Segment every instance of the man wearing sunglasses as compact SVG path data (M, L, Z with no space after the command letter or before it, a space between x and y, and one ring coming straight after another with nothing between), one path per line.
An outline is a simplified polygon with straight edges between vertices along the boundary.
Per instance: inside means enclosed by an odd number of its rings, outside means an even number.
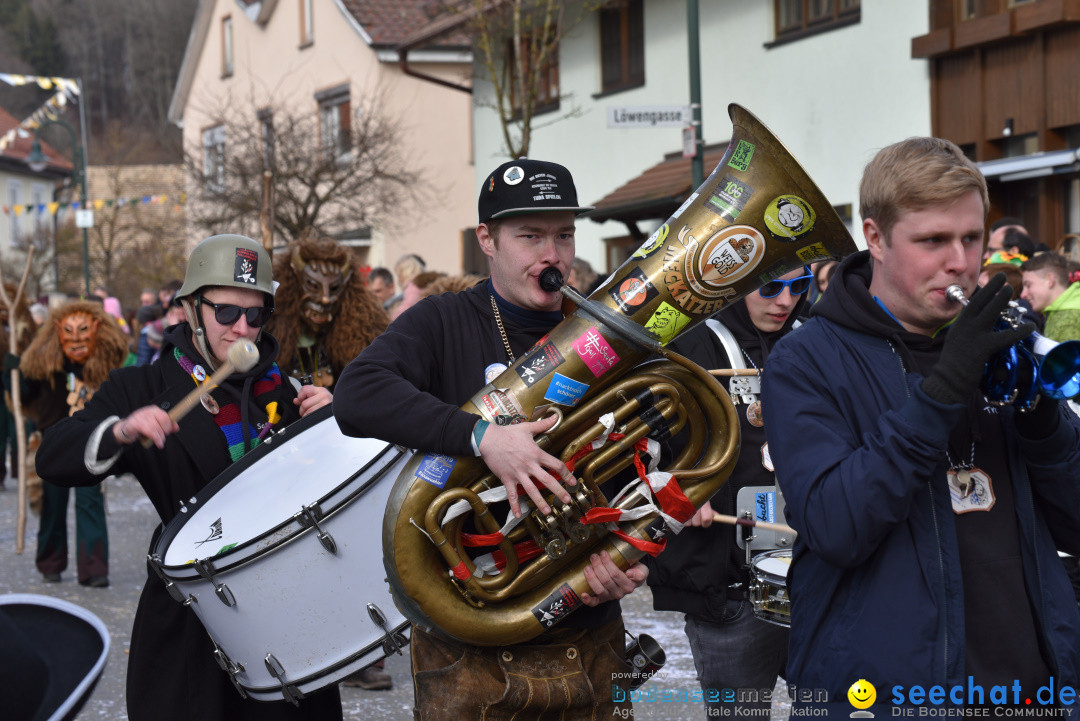
M166 328L161 356L152 364L115 371L81 411L49 428L38 455L38 472L57 485L76 486L99 482L104 475L130 473L138 479L163 521L156 534L180 512L179 500L190 498L276 430L332 401L328 389L309 386L296 389L281 373L276 363L278 342L262 329L272 313L274 288L270 257L258 242L239 235L217 235L203 241L192 251L183 285L176 294L188 320ZM193 613L170 597L165 585L148 569L131 636L127 683L127 713L132 721L171 719L251 720L260 719L342 719L340 700L336 685L302 700L298 708L286 702L268 703L242 698L214 659L214 645ZM261 356L252 370L235 373L213 388L204 382L224 361L231 346L241 339L254 342ZM200 405L174 423L166 412L197 386L205 389ZM144 449L141 438L152 442Z
M731 700L722 698L724 688L751 691L738 697L739 709L759 709L766 714L778 674L782 676L787 655L788 630L755 617L747 593L750 577L747 554L735 541L740 528L712 522L714 512L735 516L738 491L752 485L772 492L775 482L767 448L760 398L761 378L743 376L729 384L739 419L741 453L729 479L711 499L705 502L682 533L670 537L664 553L648 560L654 609L685 613L685 627L708 715L723 715L722 707L732 708ZM672 342L669 347L707 369L762 369L773 345L794 328L813 276L805 266L769 283ZM672 443L682 445L679 436Z
M987 359L1031 334L1031 324L1003 331L994 328L1013 293L1000 273L978 289L988 195L984 176L954 143L936 138L911 138L882 149L865 168L860 189L860 210L867 249L843 260L808 321L777 344L766 363L763 401L768 411L765 428L790 523L798 532L788 579L792 608L787 680L801 689L825 689L837 712L850 713L847 692L859 678L877 686L877 702L884 706L946 705L1067 706L1075 702L1042 687L1075 689L1080 680L1080 614L1056 549L1080 552L1080 423L1054 399L1042 397L1030 413L988 403L980 388ZM958 284L969 300L965 308L946 291Z

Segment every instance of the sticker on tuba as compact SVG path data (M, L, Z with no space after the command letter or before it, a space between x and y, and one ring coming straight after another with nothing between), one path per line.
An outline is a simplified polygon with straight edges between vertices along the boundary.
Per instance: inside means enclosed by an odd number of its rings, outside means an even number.
M687 283L693 291L707 298L723 297L725 287L745 277L753 271L763 258L766 242L758 230L750 226L735 225L725 228L695 248L689 248L684 257L684 273Z
M813 229L816 219L816 215L812 207L803 199L795 195L781 195L771 201L766 208L764 215L764 222L771 235L782 241L795 240Z
M532 609L533 616L546 628L550 628L562 620L583 603L578 595L569 584L564 583L555 590L537 606Z
M656 230L645 242L641 247L632 254L632 257L643 259L647 258L661 248L666 240L669 232L669 227L666 222Z

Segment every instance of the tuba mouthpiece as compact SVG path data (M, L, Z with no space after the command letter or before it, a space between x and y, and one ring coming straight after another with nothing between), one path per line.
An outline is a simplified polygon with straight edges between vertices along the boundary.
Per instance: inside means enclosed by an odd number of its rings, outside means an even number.
M953 301L966 306L968 302L961 286L957 284L953 284L946 288L946 296Z
M554 267L549 267L540 273L539 278L539 283L542 289L548 292L558 292L564 284L563 276L559 270Z

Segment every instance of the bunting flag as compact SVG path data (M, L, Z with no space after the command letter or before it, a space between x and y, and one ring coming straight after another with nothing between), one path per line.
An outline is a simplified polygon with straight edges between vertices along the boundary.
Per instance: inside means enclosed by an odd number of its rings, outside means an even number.
M35 129L47 120L58 120L58 113L70 102L77 101L80 94L79 83L75 79L0 73L0 80L14 86L36 84L44 90L55 90L54 94L41 106L16 126L5 133L0 139L0 153L20 134L26 135L28 131Z
M86 203L96 210L100 210L105 207L121 209L127 207L133 207L141 205L161 205L172 204L172 210L179 210L186 202L186 192L173 196L167 194L153 195L147 195L136 198L97 199ZM78 211L82 206L80 201L68 202L54 202L35 204L7 205L0 207L4 214L20 216L24 213L31 214L55 216L60 212L70 208Z

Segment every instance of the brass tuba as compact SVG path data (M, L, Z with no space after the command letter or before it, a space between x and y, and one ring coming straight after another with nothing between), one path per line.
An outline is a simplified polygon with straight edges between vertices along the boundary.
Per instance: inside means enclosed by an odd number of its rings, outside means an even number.
M612 505L599 487L635 462L634 447L641 438L673 435L687 426L690 442L668 467L694 508L700 507L727 480L739 453L738 424L734 407L720 383L696 365L664 347L681 332L774 279L812 261L842 257L856 249L848 231L828 201L786 149L757 118L735 103L728 110L734 126L726 154L703 185L587 300L567 286L561 290L577 307L527 354L476 394L462 408L496 424L515 423L557 412L562 419L536 442L565 462L576 458L570 504L553 503L546 517L531 507L511 531L495 519L487 499L502 487L479 459L417 453L398 478L389 498L383 529L384 563L393 595L405 616L418 625L478 646L523 643L556 624L581 604L579 594L590 590L582 572L592 554L605 550L625 570L676 526L653 511L634 518L649 501L648 489L638 482ZM585 526L580 519L592 509L613 505L627 520ZM594 439L607 438L611 422L622 437L590 451ZM643 362L658 354L663 360Z

